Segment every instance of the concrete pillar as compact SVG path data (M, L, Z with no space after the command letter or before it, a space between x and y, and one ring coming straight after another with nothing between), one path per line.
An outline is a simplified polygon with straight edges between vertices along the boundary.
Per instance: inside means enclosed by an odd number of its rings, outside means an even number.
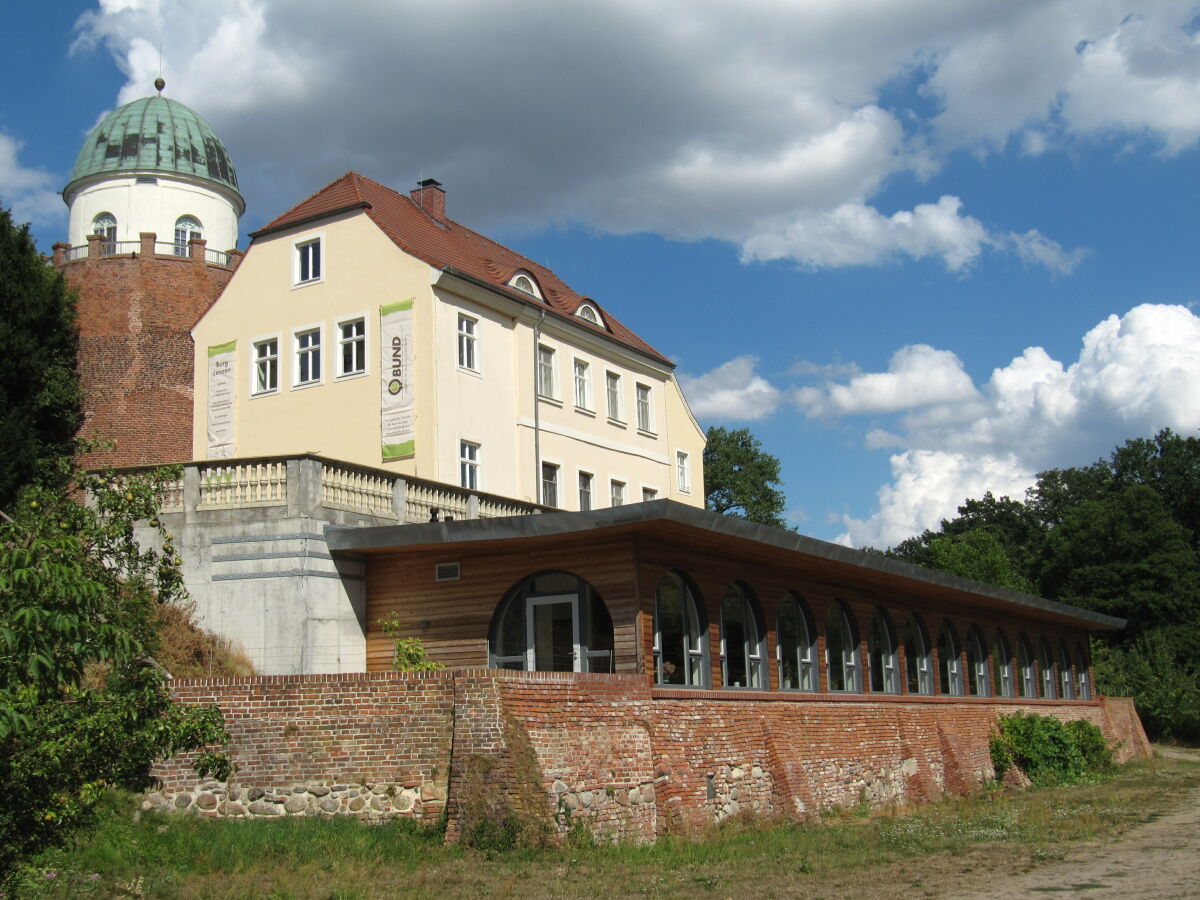
M198 465L186 465L183 470L183 501L185 522L200 504L200 469Z
M319 460L308 458L287 460L287 495L289 516L316 518L321 504L321 464Z
M476 519L480 518L480 500L477 495L471 494L468 498L466 516L469 519Z

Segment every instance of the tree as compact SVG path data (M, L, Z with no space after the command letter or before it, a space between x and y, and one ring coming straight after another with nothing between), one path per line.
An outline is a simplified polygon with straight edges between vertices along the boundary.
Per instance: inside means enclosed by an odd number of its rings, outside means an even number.
M81 393L76 372L76 333L74 300L60 274L38 254L27 225L16 228L8 211L0 207L0 508L10 507L20 486L32 482L61 484L73 449L72 442L81 421Z
M78 475L69 493L38 484L24 489L10 515L0 516L0 782L6 786L7 800L0 808L0 883L11 877L24 857L58 843L89 822L91 807L108 784L145 789L151 762L226 739L218 709L174 706L161 673L151 658L156 646L153 608L182 594L182 580L170 538L160 531L161 550L141 548L133 534L136 519L155 523L157 496L174 473L162 471L146 478ZM229 766L219 752L199 755L200 774L226 778ZM90 500L85 504L73 499L83 492Z
M976 528L956 534L943 534L933 536L929 544L929 567L941 571L982 582L1028 593L1034 590L1032 583L1015 569L1001 542L988 529Z
M716 512L779 528L788 527L782 516L787 504L780 479L780 461L765 451L748 429L727 430L721 427L710 427L707 432L707 442L703 456L706 508Z

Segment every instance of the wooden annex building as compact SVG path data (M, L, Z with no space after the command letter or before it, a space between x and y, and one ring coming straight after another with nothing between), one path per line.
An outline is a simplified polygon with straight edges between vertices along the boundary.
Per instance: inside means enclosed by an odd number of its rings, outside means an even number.
M1123 627L1123 620L702 510L661 500L596 511L398 526L328 528L326 534L334 558L365 561L367 671L388 671L393 648L379 621L394 616L403 634L420 636L429 655L450 667L652 675L656 688L735 691L1088 701L1094 698L1087 640L1090 632Z

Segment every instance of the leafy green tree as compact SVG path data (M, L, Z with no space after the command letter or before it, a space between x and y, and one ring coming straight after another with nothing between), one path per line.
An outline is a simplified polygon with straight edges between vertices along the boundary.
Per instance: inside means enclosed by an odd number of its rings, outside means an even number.
M169 471L147 477L78 476L70 493L35 484L22 492L11 513L0 516L0 783L5 784L6 802L0 806L0 883L12 877L23 859L45 847L61 843L89 821L91 808L107 785L146 788L151 761L224 741L225 731L217 708L186 708L172 703L162 675L152 659L157 640L153 612L156 603L173 601L183 589L171 539L160 532L161 549L143 549L134 538L134 521L155 519L157 498ZM228 764L218 752L204 752L197 758L200 773L227 778ZM90 499L86 504L74 499L82 493Z
M41 258L26 226L16 228L8 211L0 207L0 509L11 505L20 487L34 481L61 485L67 469L64 462L71 457L73 439L81 421L81 393L76 372L76 334L74 300L59 273Z
M945 572L978 581L1028 593L1033 591L1033 584L1023 575L1016 571L1003 546L990 530L979 528L960 533L935 535L930 541L928 548L929 567Z
M729 430L722 427L710 427L707 432L707 443L703 454L706 507L716 512L779 528L787 528L783 515L786 505L786 498L781 484L779 459L764 450L759 442L748 429Z

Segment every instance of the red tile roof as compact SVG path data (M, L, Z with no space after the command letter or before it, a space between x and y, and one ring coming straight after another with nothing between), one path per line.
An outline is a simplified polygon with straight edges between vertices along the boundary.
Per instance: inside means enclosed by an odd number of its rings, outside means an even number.
M361 208L400 249L440 269L456 270L500 290L509 296L572 318L576 325L605 333L621 343L673 366L665 357L621 323L597 302L574 291L549 269L448 218L437 220L428 214L410 198L355 172L349 172L251 234L253 238L342 211ZM514 274L522 270L527 271L537 283L546 304L508 285ZM595 325L573 315L584 301L601 310L604 325Z

